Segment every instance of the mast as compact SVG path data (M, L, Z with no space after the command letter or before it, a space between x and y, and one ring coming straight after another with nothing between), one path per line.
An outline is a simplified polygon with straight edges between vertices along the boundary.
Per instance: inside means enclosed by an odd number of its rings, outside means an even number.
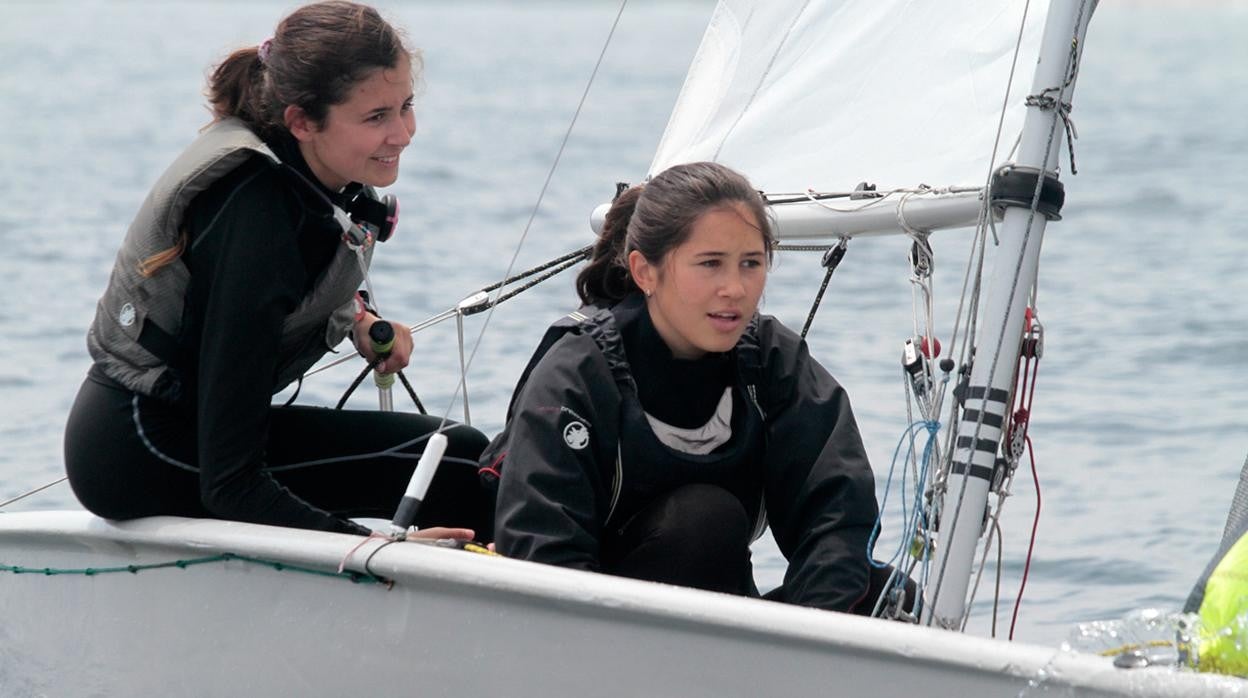
M946 486L940 497L936 555L932 580L925 590L922 623L960 629L966 609L966 597L977 545L984 531L987 500L1004 426L1008 424L1011 390L1022 340L1024 311L1035 282L1042 239L1048 219L1033 207L1009 206L999 227L1000 243L995 268L987 289L974 363ZM1041 184L1048 178L1055 186L1064 127L1059 105L1071 102L1083 39L1097 0L1055 0L1050 4L1030 95L1054 98L1028 101L1015 168L1023 172L1043 172L1043 177L1036 177L1034 204L1039 198Z

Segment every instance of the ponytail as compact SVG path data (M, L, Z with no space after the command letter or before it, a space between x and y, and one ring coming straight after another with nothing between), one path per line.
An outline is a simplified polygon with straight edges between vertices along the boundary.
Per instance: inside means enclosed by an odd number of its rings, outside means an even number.
M576 289L584 304L614 304L637 289L628 267L626 255L626 243L628 226L640 198L644 185L637 185L625 190L616 197L606 215L602 230L594 246L589 263L577 276Z
M271 123L264 117L263 82L264 78L263 63L260 58L258 46L236 50L215 68L209 80L207 94L215 121L231 117L240 119L262 137L271 131ZM188 241L188 233L183 229L174 245L140 260L138 270L142 277L149 279L163 268L178 260L185 251Z
M215 120L233 117L241 120L260 136L268 135L276 125L273 115L267 113L264 82L265 78L264 65L258 47L249 47L236 50L217 66L209 79L207 95Z

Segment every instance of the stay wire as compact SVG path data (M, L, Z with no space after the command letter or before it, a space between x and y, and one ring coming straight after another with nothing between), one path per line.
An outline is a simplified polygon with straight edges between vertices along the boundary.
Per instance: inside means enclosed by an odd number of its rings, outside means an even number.
M504 280L510 276L538 213L571 135L579 118L627 4L629 0L621 0L618 11L567 129L560 144L554 160L546 176L535 203L503 277ZM449 415L456 400L464 390L468 372L474 360L497 307L496 303L489 308L472 349L465 363L458 383L436 432L441 433L449 419Z
M587 250L592 250L592 244L522 272L513 275L501 282L495 282L467 296L466 298L491 291L560 264L558 269L515 291L507 293L491 302L483 302L463 312L464 315L471 315L485 310L492 305L507 300L556 274L565 270L578 263L588 255ZM343 356L316 367L300 377L295 392L286 402L286 406L292 404L297 397L303 379L310 377L356 359L358 354ZM434 325L459 315L461 310L458 306L436 314L410 328L410 334L414 335Z
M972 301L968 310L968 325L960 357L960 365L967 365L974 340L974 320L977 316L979 293L982 283L983 262L986 249L986 235L983 231L984 225L993 219L991 204L991 185L1007 112L1028 17L1030 13L1030 0L1026 0L1024 5L1000 112L992 150L985 179L983 205L977 234L973 240L971 256L974 260L975 245L982 239L975 283L972 292ZM957 407L956 402L951 408L950 422L952 426L947 435L946 456L949 460L947 471L942 479L941 487L947 487L948 475L952 473L952 460L956 452L955 444L961 421L955 418ZM944 556L938 571L931 604L934 608L942 589L948 562L948 556ZM961 508L969 478L964 476L955 508L953 523L946 540L952 536L956 529L957 516ZM962 303L965 299L966 281L969 276L969 263L967 274L964 278L963 295L960 300L958 314L955 318L955 329L950 341L956 341L956 327L961 318ZM982 424L983 411L981 409L975 431L977 436Z
M990 378L995 375L1001 357L1000 348L1004 341L1004 335L1015 297L1018 291L1018 283L1032 231L1045 178L1038 176L1031 200L1019 255L1014 267L1013 278L1006 304L1006 317L998 334L996 345L997 349L994 353L988 374ZM1056 103L1063 103L1066 92L1074 83L1079 45L1079 34L1084 22L1084 16L1088 0L1084 0L1080 3L1073 27L1074 35L1071 41L1071 47L1063 73L1065 77L1059 88L1048 88L1045 92L1057 89ZM1047 168L1049 160L1053 153L1054 142L1058 131L1058 118L1054 117L1050 127L1046 143L1042 169ZM985 411L981 410L971 442L976 443L982 430L983 418ZM963 495L970 474L963 481ZM964 612L964 623L969 614L969 606ZM961 496L957 505L960 510L962 503Z
M1009 496L1008 487L1012 482L1011 478L1008 483L1003 483L1001 492L999 492L996 504L989 519L991 525L988 529L987 539L981 555L975 578L968 595L967 608L960 622L959 629L965 632L970 616L970 609L978 595L978 591L986 568L986 563L994 538L1000 547L1001 528L999 522L1002 513L1005 500ZM998 556L998 577L994 603L999 603L1000 583L999 577L1001 560L1000 550Z
M965 309L968 317L966 332L962 338L958 366L965 366L968 362L975 334L986 249L987 230L992 226L995 240L995 230L990 195L992 178L1013 84L1030 6L1029 0L1024 7L1001 108L984 189L984 201L965 272L953 329L950 338L952 355L959 339L958 331ZM950 428L946 433L946 446L943 457L938 456L941 464L932 485L933 489L943 487L947 482L947 469L951 464L955 450L953 446L958 432L957 406L956 402L950 406ZM938 599L945 565L942 564L932 603ZM928 419L935 419L940 410L944 391L934 403L931 410L936 414ZM911 233L899 207L899 221L907 233ZM974 266L975 270L973 285L971 271ZM971 290L968 303L968 286ZM961 496L958 503L959 510L961 505Z
M63 476L52 481L11 498L0 503L0 509L47 489L67 480L67 476Z
M1019 257L1015 262L1014 277L1006 303L1006 317L998 334L988 374L990 380L995 373L1001 357L1000 351L1014 298L1017 293L1017 281L1021 273L1045 177L1038 177L1030 205ZM1073 25L1072 49L1067 55L1067 63L1063 71L1064 77L1062 85L1058 88L1057 103L1061 103L1068 87L1072 86L1075 76L1073 71L1079 46L1079 36L1088 0L1082 0ZM1046 167L1053 151L1054 138L1057 132L1058 118L1053 118L1047 139L1042 167ZM934 593L932 605L936 604L943 584L949 559L946 555L942 560ZM970 476L968 472L963 479L953 514L955 523L963 505ZM970 444L976 443L982 430L985 410L980 410ZM1017 61L1023 28L1020 27L1019 39L1016 45L1014 62ZM1024 8L1023 26L1025 26L1030 0ZM969 606L964 611L962 625L969 616ZM999 125L997 140L1003 127ZM1012 67L1010 82L1014 72Z
M991 637L996 638L998 616L1000 600L1001 581L1003 560L1003 535L1000 528L999 521L994 520L993 525L996 532L997 554L997 559L995 573L996 580L995 581L992 618Z

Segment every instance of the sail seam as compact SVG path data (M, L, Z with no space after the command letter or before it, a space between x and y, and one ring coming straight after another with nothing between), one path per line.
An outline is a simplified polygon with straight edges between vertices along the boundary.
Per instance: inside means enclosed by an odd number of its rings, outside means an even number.
M791 35L798 22L805 14L811 0L806 0L786 30L784 36L778 44L758 82L747 100L745 105L734 120L732 124L725 132L712 157L712 161L718 162L722 149L738 125L752 106L762 87L767 81L778 57L782 50L788 42Z

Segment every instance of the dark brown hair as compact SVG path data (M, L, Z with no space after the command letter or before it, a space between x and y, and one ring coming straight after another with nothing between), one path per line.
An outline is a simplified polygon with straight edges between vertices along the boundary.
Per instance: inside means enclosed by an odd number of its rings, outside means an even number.
M744 176L729 168L714 162L696 162L672 166L644 184L631 187L618 195L606 215L602 230L594 246L589 264L581 271L576 280L577 292L583 302L589 304L614 303L637 290L626 259L633 250L639 251L650 264L658 266L667 254L687 240L697 219L710 210L740 203L750 211L758 225L770 262L774 238L769 217L761 194L753 188Z
M331 106L347 101L351 88L374 70L398 67L406 55L414 75L421 69L420 54L406 47L400 34L371 7L343 0L332 0L302 6L280 21L272 37L258 46L236 50L215 68L208 81L207 94L215 120L237 117L263 138L285 130L284 113L287 105L298 105L316 125L323 125ZM175 245L139 261L139 273L148 278L180 257L187 244L187 232L182 231Z
M402 36L371 7L344 0L331 0L307 5L294 11L279 23L272 37L258 46L236 50L216 67L209 80L207 95L215 118L238 117L260 135L266 136L285 127L283 114L288 105L298 105L316 124L323 124L330 106L346 102L352 87L377 68L395 68L407 56L414 74L420 69L420 55L405 46Z

